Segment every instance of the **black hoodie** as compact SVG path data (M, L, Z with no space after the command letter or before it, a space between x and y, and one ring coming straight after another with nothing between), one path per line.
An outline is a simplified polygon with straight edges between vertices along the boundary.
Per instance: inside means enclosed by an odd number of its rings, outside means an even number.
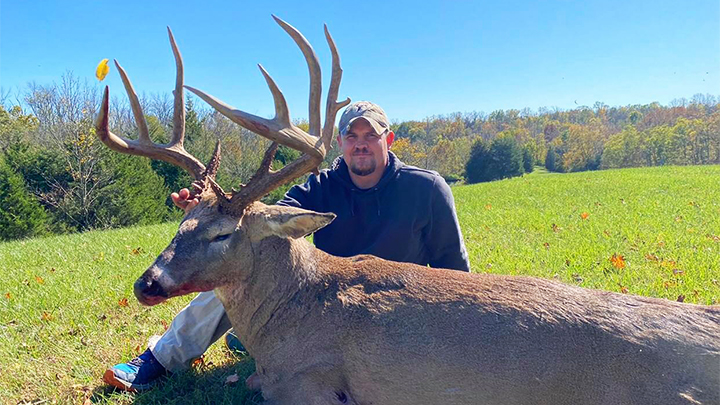
M362 254L370 254L393 261L408 262L434 267L469 271L468 255L464 245L456 214L451 190L442 177L435 172L405 165L393 153L389 153L389 163L377 185L369 189L358 189L351 180L347 165L341 157L334 161L331 169L321 171L319 175L311 175L305 184L292 187L278 204L298 207L318 212L332 212L338 216L334 221L314 234L314 242L317 248L334 255L346 257Z

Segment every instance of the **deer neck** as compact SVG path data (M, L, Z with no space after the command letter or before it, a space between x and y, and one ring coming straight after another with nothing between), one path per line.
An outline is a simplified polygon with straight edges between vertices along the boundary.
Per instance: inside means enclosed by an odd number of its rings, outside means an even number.
M283 335L277 330L278 325L270 325L273 317L280 309L284 312L298 310L289 306L289 301L296 299L308 285L320 280L316 248L304 239L286 239L272 237L264 239L252 246L255 253L253 267L248 278L227 284L216 289L216 294L223 304L235 331L251 354L263 351L261 347L273 347L277 342L278 336Z

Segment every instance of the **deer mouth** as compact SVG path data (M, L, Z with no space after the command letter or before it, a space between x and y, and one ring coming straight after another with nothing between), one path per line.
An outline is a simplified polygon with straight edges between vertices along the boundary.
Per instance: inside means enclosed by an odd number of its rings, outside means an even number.
M185 283L176 288L164 288L158 280L141 278L135 283L134 290L135 296L142 305L153 306L161 303L173 297L181 296L197 292L204 292L212 290L214 288L206 284L190 283Z

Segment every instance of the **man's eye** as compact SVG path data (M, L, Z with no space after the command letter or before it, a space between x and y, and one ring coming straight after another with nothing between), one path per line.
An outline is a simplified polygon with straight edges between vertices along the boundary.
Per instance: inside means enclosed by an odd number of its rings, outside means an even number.
M212 242L217 242L222 241L227 239L232 235L230 234L225 234L223 235L219 235L212 239Z

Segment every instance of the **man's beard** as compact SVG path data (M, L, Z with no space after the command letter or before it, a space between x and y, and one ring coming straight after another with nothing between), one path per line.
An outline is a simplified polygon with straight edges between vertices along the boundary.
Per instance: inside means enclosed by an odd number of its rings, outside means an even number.
M370 163L369 167L363 169L359 168L356 164L352 164L350 168L351 172L359 176L366 176L372 174L376 169L377 165L375 161L370 159L369 163Z

